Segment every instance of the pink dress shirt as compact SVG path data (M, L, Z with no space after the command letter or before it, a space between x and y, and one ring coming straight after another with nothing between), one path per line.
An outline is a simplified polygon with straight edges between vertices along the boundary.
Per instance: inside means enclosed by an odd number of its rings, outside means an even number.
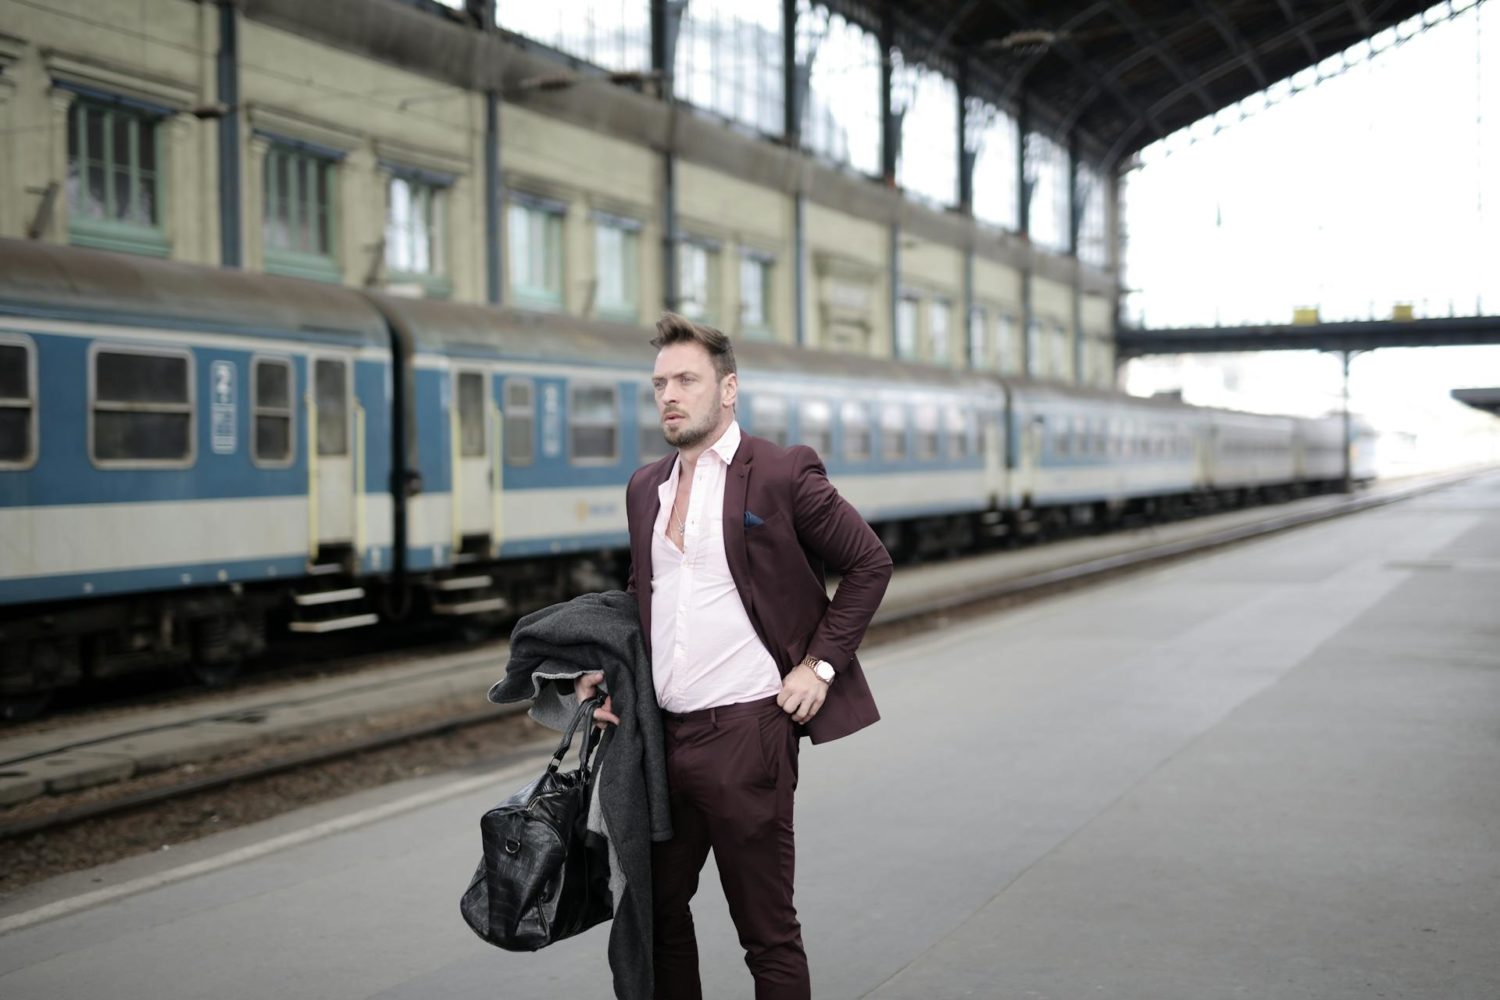
M681 469L681 458L675 462L669 479L659 487L660 508L652 534L651 629L653 674L658 703L666 711L681 713L755 700L779 693L782 681L776 663L757 636L745 610L728 565L724 547L722 519L727 470L741 442L741 431L736 421L697 461L685 522L683 551L666 536Z

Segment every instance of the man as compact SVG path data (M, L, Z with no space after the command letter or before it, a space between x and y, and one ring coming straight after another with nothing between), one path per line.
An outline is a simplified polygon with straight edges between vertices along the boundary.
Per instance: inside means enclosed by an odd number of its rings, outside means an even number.
M653 846L654 958L657 998L693 1000L702 996L690 902L711 848L759 1000L810 998L810 980L794 900L793 794L797 783L798 737L805 732L815 744L847 735L878 720L878 713L855 654L889 581L892 561L869 526L829 483L818 455L805 445L787 449L742 433L735 419L737 376L732 346L724 333L669 313L659 320L653 386L665 438L678 450L634 473L626 497L632 562L628 589L636 595L663 719L673 839ZM826 595L824 563L844 574L832 602ZM603 675L581 678L577 697L589 699ZM608 701L595 719L617 723Z

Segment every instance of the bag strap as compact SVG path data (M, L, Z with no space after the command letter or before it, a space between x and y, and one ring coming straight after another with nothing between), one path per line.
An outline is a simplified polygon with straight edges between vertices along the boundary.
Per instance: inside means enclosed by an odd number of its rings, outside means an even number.
M592 722L593 711L603 706L604 698L601 694L580 704L547 767L548 773L555 773L560 767L572 743L575 734L585 721ZM589 760L594 741L592 727L585 731L580 747L579 758L580 770L589 775Z

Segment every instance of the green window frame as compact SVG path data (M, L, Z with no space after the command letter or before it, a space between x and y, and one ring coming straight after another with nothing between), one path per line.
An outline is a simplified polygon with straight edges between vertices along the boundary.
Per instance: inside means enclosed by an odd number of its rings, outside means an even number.
M563 307L563 241L562 236L565 207L562 203L512 194L506 213L508 261L511 297L515 304L524 308L555 311Z
M165 114L81 97L69 106L67 183L69 242L81 246L161 257L167 256L171 248L161 224L162 187L162 145L159 124Z
M425 173L420 175L399 169L391 169L386 186L387 197L384 260L388 283L394 284L416 284L430 297L446 298L453 293L447 258L447 232L448 190L451 183Z
M265 155L263 225L265 264L266 272L335 283L342 282L342 271L337 260L337 207L338 153L315 150L306 144L272 141Z
M718 245L704 240L688 239L680 242L678 255L679 297L678 311L688 318L707 323L717 323L719 304L719 283L720 251Z
M772 335L771 315L773 300L773 290L772 279L774 258L764 253L744 252L741 258L740 281L740 306L741 328L746 335L758 339L770 339Z
M636 322L639 318L639 301L640 273L639 260L640 224L632 220L600 214L596 216L595 241L595 288L594 303L595 313L601 317Z

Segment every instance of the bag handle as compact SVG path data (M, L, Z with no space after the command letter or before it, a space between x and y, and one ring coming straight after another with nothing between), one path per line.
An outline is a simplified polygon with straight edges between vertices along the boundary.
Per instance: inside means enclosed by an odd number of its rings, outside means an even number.
M561 766L579 727L586 719L592 721L593 711L603 706L604 696L596 696L580 704L547 767L547 772L555 774ZM593 741L593 732L586 731L580 749L579 761L581 770L587 775L589 759Z

